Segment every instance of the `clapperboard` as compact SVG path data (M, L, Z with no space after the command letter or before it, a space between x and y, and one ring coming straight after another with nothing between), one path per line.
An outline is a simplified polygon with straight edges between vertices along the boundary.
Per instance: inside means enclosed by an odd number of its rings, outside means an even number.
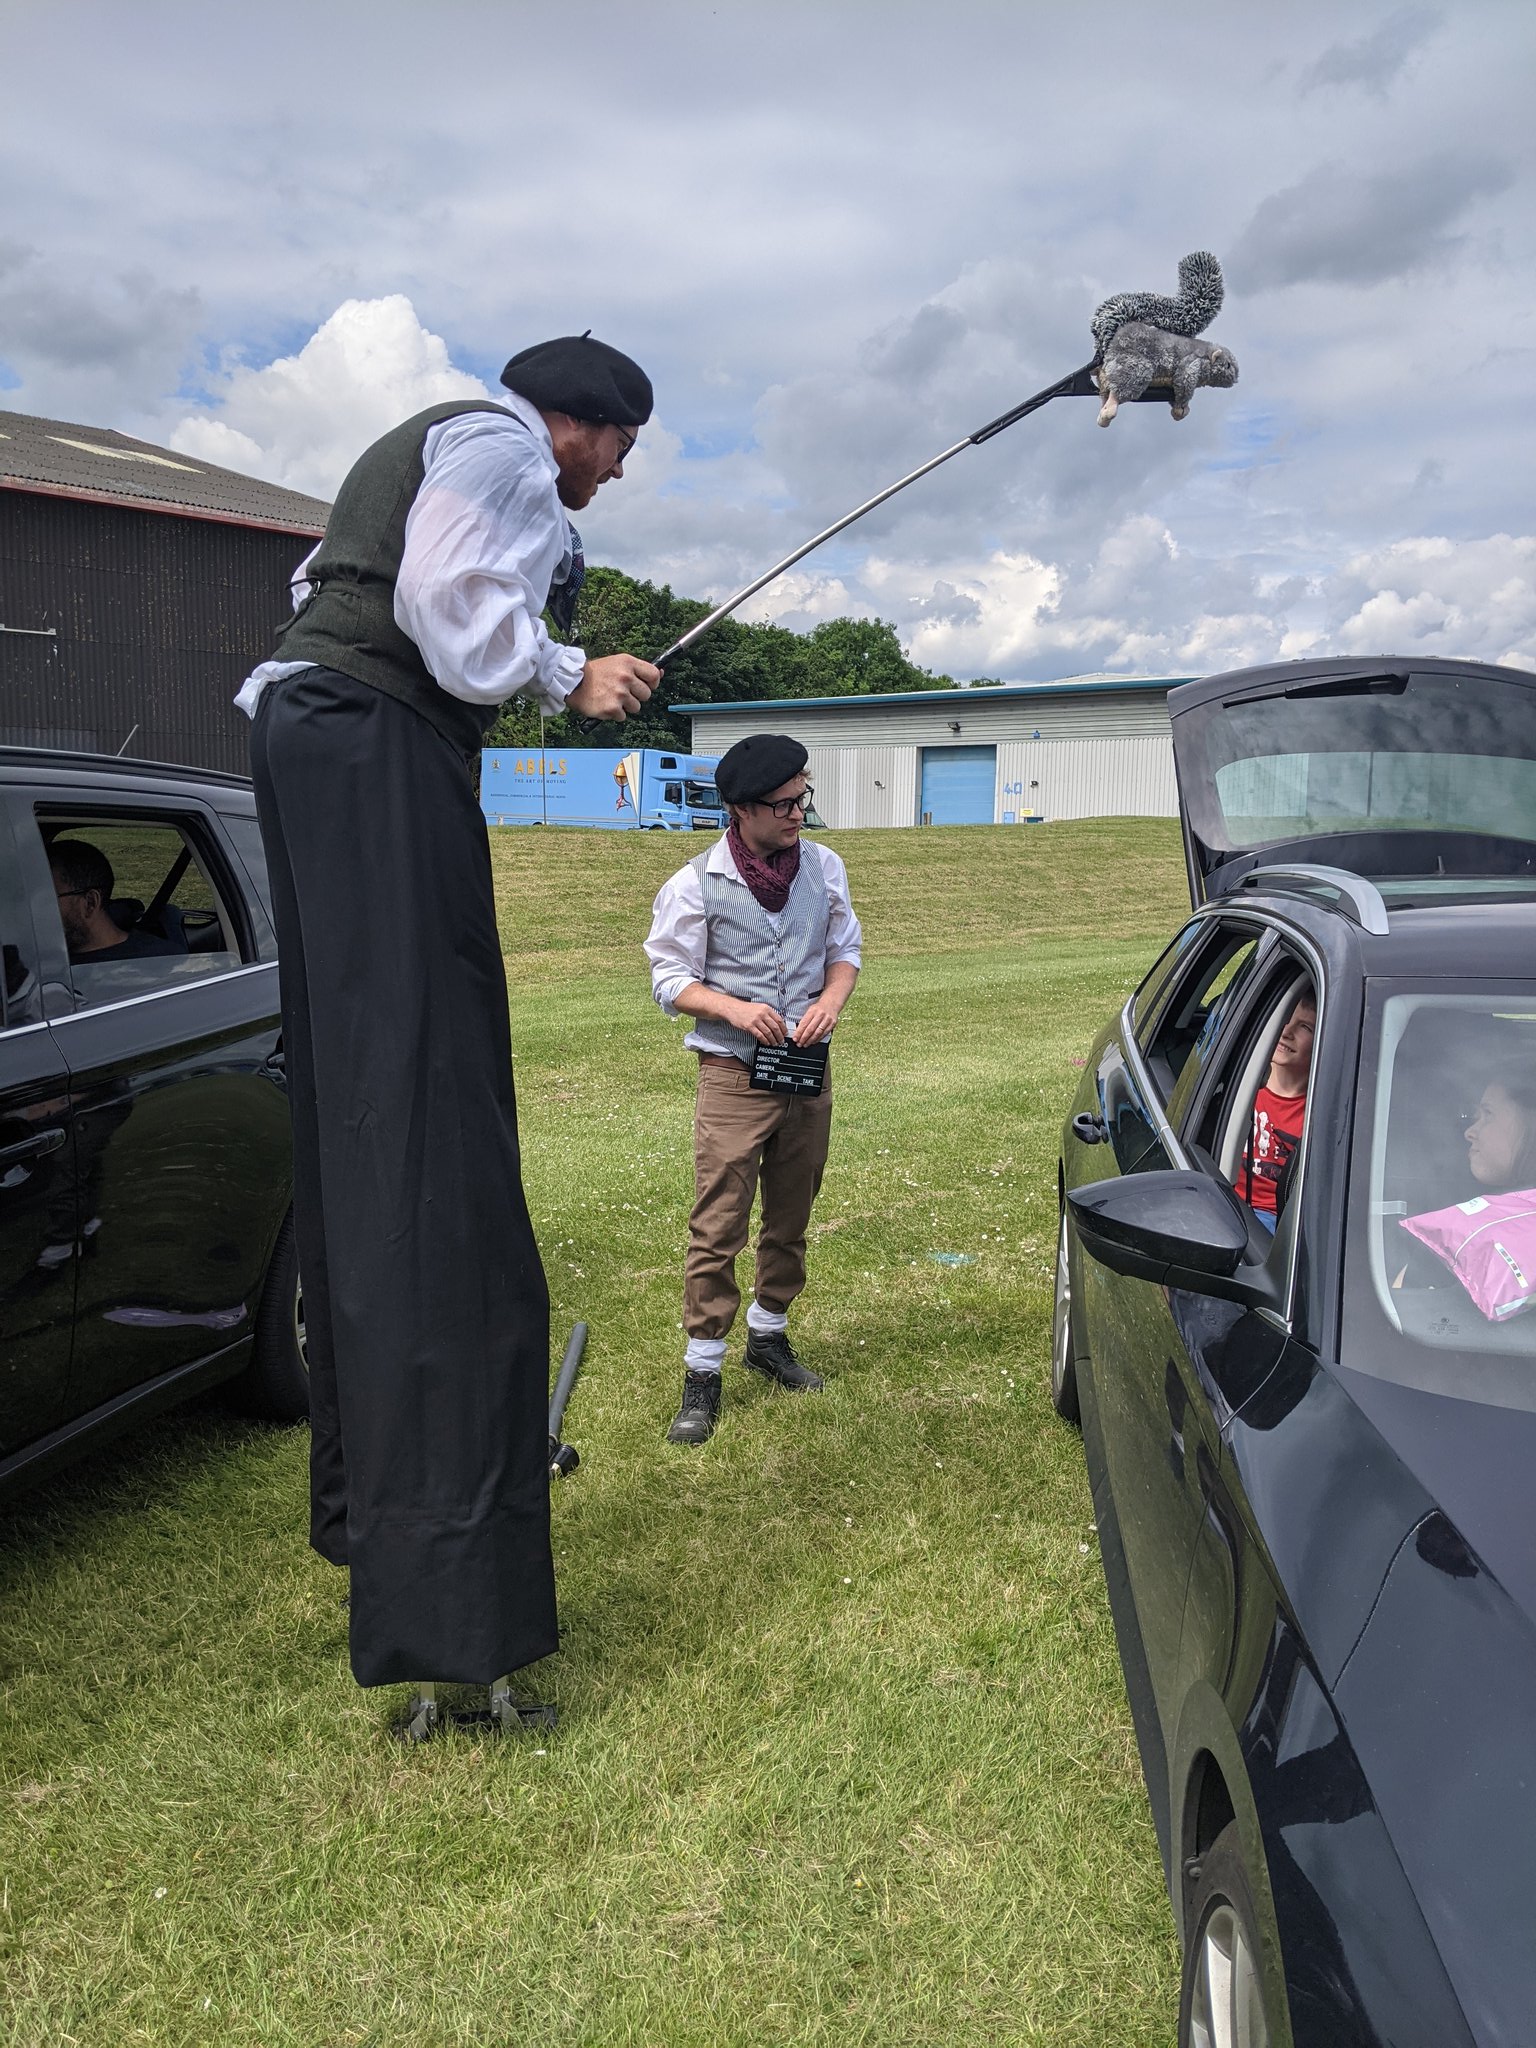
M824 1089L830 1041L825 1040L802 1048L792 1042L777 1046L757 1045L751 1071L750 1086L755 1089L806 1095L819 1095Z

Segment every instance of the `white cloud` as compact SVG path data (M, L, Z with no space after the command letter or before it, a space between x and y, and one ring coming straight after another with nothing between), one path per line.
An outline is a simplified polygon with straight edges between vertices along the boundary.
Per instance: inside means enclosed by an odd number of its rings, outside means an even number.
M298 352L256 368L236 363L212 380L211 405L184 415L169 435L170 446L183 453L250 472L289 487L329 499L360 451L392 426L427 407L450 400L491 396L480 379L452 365L445 341L422 325L409 298L396 294L375 300L345 300Z
M842 577L793 568L741 606L737 616L748 622L779 624L802 632L833 618L873 616L869 600L852 590Z
M1425 656L1472 657L1536 668L1536 537L1501 534L1453 543L1444 537L1418 537L1358 556L1347 564L1331 594L1337 621L1329 638L1337 652L1354 654L1407 653Z
M917 573L913 564L884 556L870 558L861 580L874 597L876 610L896 623L913 661L932 671L962 676L1018 674L1054 638L1045 625L1060 598L1061 570L1028 554L995 550L978 563L959 559L923 567L936 573Z

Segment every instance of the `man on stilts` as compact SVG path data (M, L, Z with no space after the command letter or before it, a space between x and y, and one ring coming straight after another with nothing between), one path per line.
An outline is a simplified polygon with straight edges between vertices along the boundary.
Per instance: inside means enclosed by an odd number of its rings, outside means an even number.
M660 671L629 654L594 660L548 637L540 617L546 606L567 631L583 563L570 519L621 468L652 408L651 383L631 359L585 335L524 349L503 372L508 401L441 404L405 422L367 449L342 484L323 539L296 579L302 601L237 700L253 719L251 759L278 929L284 1044L294 1132L296 1230L304 1290L312 1417L312 1546L351 1573L350 1660L359 1684L495 1682L557 1648L547 1469L548 1292L521 1185L506 992L485 829L470 773L501 703L524 691L548 710L623 719L648 699Z

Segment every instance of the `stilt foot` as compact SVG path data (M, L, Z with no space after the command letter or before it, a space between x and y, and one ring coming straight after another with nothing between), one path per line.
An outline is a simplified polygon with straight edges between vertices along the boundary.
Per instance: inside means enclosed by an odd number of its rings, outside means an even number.
M413 1745L424 1743L433 1739L441 1724L435 1684L419 1683L413 1689L403 1717L396 1725L395 1731L400 1740Z
M436 1684L418 1683L413 1689L403 1717L395 1723L394 1732L401 1741L414 1745L430 1741L444 1728L461 1729L489 1728L504 1733L548 1731L557 1726L557 1710L553 1703L518 1699L513 1695L510 1675L491 1683L487 1707L450 1709L439 1706Z

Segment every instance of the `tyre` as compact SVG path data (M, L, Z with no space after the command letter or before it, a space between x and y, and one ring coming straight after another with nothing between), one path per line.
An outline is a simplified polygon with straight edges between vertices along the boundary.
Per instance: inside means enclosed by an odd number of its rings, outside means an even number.
M237 1397L247 1412L278 1422L293 1423L308 1419L309 1389L304 1332L303 1291L298 1265L293 1212L290 1208L280 1228L262 1292L250 1367L237 1384Z
M1072 1328L1071 1266L1067 1211L1064 1201L1061 1210L1056 1259L1050 1388L1052 1404L1059 1416L1074 1426L1080 1426L1080 1409Z
M1181 2048L1270 2048L1286 2037L1274 2021L1266 2002L1258 1918L1235 1821L1227 1825L1200 1859L1188 1919L1189 1934L1184 1963L1178 2040Z

